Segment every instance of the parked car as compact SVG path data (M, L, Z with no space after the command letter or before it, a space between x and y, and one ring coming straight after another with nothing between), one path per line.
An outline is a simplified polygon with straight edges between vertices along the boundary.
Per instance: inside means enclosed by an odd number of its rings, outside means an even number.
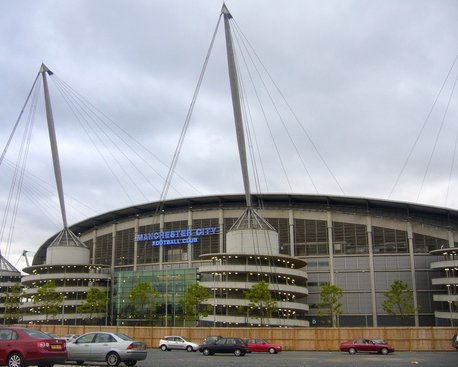
M220 339L224 337L217 335L210 335L212 336L208 336L204 339L202 344L210 343Z
M282 351L282 347L280 345L276 344L269 343L269 342L263 339L241 339L247 344L249 352L267 352L271 354L274 354Z
M92 362L105 362L110 366L117 366L121 362L130 367L135 365L138 360L145 360L147 356L146 344L141 341L137 341L122 333L115 332L90 332L81 335L72 341L67 343L68 357L68 361L74 361L81 366L85 361Z
M199 351L203 353L204 356L213 355L216 353L232 353L236 356L243 356L248 352L248 348L241 338L219 338L218 340L214 341L207 342L199 346Z
M380 353L386 355L386 354L394 352L394 348L383 340L377 339L356 339L358 340L349 341L341 343L340 347L340 351L348 352L350 354L354 354L358 352L364 352L369 353L373 352Z
M66 338L62 338L57 335L57 334L49 332L47 332L41 331L46 334L50 337L56 339L64 339Z
M452 338L452 346L457 349L458 349L458 334L455 334Z
M73 340L80 336L79 334L67 334L66 336L65 334L63 338L68 342Z
M63 339L56 339L38 330L16 327L0 327L0 365L12 367L16 366L19 367L30 365L37 365L45 367L51 367L55 364L64 364L67 359L67 354L66 341Z
M180 336L166 336L160 340L158 344L159 348L163 351L180 350L185 350L189 352L196 352L200 346L198 344L191 342Z

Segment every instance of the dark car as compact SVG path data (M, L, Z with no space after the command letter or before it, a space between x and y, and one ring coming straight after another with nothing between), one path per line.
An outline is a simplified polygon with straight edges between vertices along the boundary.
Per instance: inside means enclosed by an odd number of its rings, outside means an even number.
M371 339L356 339L358 340L349 341L341 343L340 347L340 351L348 352L350 354L354 354L358 352L373 353L378 353L386 355L386 354L394 352L394 348L383 340L379 339L375 340Z
M282 351L282 347L280 345L276 344L269 343L269 342L263 339L241 339L247 344L249 352L267 352L271 354L274 354Z
M45 367L51 367L55 364L64 364L67 359L66 341L63 339L56 339L38 330L16 327L2 327L0 330L0 365L12 367L19 367L33 365L37 365Z
M216 341L224 337L217 335L210 335L212 336L208 336L204 339L202 344L211 343Z
M242 339L238 338L220 338L219 340L207 342L199 346L199 351L203 353L204 356L213 355L216 353L232 353L236 356L244 356L248 351L248 346L244 343Z
M455 334L452 338L452 346L457 349L458 349L458 334Z

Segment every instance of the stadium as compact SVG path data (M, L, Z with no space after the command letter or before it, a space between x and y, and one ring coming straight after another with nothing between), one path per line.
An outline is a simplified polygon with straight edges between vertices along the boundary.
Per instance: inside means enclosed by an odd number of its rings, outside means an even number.
M316 308L322 284L335 284L343 290L343 311L339 320L341 326L383 326L402 325L402 321L383 311L384 294L395 279L405 281L413 290L416 313L409 325L424 326L447 326L458 318L452 302L457 299L457 239L458 212L449 209L391 201L335 196L270 194L261 196L253 195L253 201L259 204L257 211L271 227L269 236L259 235L256 229L243 230L254 234L251 238L255 245L245 246L243 238L226 236L246 209L245 195L228 195L185 198L165 201L159 208L159 202L125 208L87 219L70 228L91 252L87 264L112 271L111 303L108 317L109 323L121 325L132 323L125 308L128 293L138 281L147 281L159 291L157 325L182 326L182 311L179 301L189 284L199 282L211 291L213 297L206 302L213 307L213 313L199 320L200 325L237 326L259 324L259 319L241 314L237 307L245 303L243 292L261 280L267 280L281 312L266 322L271 326L287 327L323 325L324 321ZM52 237L39 248L28 271L41 269L42 282L47 279L50 265L46 265L46 252L56 238ZM70 301L62 317L64 323L76 323ZM81 299L84 288L77 288L67 298ZM174 235L175 241L156 241L156 238Z
M166 199L187 126L187 120L171 163L160 199L156 202L135 205L92 217L70 226L67 222L60 165L46 75L54 74L43 64L40 70L45 90L46 109L55 176L64 229L47 240L35 254L32 265L25 267L21 281L27 301L21 304L21 321L28 323L60 323L64 325L85 324L85 316L78 312L90 289L95 287L104 292L110 301L105 312L92 316L98 324L121 325L196 326L232 326L310 327L329 325L329 318L319 312L320 292L324 285L331 284L342 289L342 312L337 320L339 326L448 326L458 319L458 244L458 212L450 209L410 203L357 197L301 194L263 194L251 192L248 158L239 86L229 21L232 17L224 4L220 17L224 18L229 75L238 149L245 193ZM388 313L383 306L385 294L396 280L404 281L412 289L414 314L406 321ZM146 282L158 292L152 317L142 318L135 314L129 301L129 293L137 284ZM190 285L196 283L206 287L210 296L200 304L210 311L201 314L189 324L185 316L181 301ZM32 301L40 288L50 280L54 281L58 292L64 295L61 311L49 317L40 310L41 305ZM262 282L268 283L268 292L276 302L276 310L261 317L246 298L246 292ZM5 295L21 274L10 264L2 261L2 290Z

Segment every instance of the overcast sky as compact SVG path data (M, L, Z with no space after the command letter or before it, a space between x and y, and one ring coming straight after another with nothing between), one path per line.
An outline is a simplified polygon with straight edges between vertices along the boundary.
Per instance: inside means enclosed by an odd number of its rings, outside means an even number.
M236 42L248 48L236 55L241 69L253 59L259 64L248 73L241 71L256 168L251 168L252 191L341 195L395 200L458 209L458 164L455 152L458 123L458 95L452 91L458 74L458 2L454 0L286 0L226 0L233 17ZM222 6L220 0L145 0L27 1L0 1L0 112L0 147L2 152L43 61L55 74L49 78L69 224L118 208L158 200L185 120ZM243 192L232 113L222 23L220 25L167 198ZM9 209L0 251L20 270L25 264L20 255L25 248L31 257L44 241L63 228L57 199L41 88L33 108L35 112L26 167L11 245L7 245L14 203ZM8 203L13 170L29 116L27 109L0 168L0 201L2 216ZM98 117L77 111L83 101Z

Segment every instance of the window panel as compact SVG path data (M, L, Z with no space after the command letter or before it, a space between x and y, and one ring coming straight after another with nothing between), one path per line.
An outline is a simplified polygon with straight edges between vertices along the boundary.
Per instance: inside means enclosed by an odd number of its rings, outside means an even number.
M159 257L160 251L159 246L153 246L150 239L149 241L137 241L137 264L144 264L155 263L159 262ZM151 224L153 225L139 226L139 233L152 233L160 231L160 224Z
M95 256L95 263L105 265L111 265L112 253L112 234L111 233L98 237L97 238Z
M130 265L134 263L134 253L135 231L133 227L129 229L116 232L115 249L115 265Z
M193 260L198 260L200 255L204 254L215 253L219 253L219 242L220 234L213 234L215 235L202 236L199 238L199 242L192 244L193 254ZM219 227L218 218L213 218L209 219L201 219L193 221L193 228Z
M421 234L415 233L413 235L413 245L415 253L428 253L433 250L438 249L445 247L448 247L448 240L429 236Z
M163 246L164 262L171 262L188 261L188 244L180 244L178 245L169 245ZM183 230L189 229L188 222L186 221L177 221L173 222L168 222L164 223L164 231Z
M368 251L367 231L365 225L337 222L333 222L333 232L334 254L350 254L367 253Z
M329 253L329 249L327 232L326 221L312 220L296 219L294 223L295 233L295 256L320 255L326 255Z
M378 227L374 226L372 229L373 241L373 250L374 254L383 253L408 253L408 240L406 231L397 230L388 228Z

